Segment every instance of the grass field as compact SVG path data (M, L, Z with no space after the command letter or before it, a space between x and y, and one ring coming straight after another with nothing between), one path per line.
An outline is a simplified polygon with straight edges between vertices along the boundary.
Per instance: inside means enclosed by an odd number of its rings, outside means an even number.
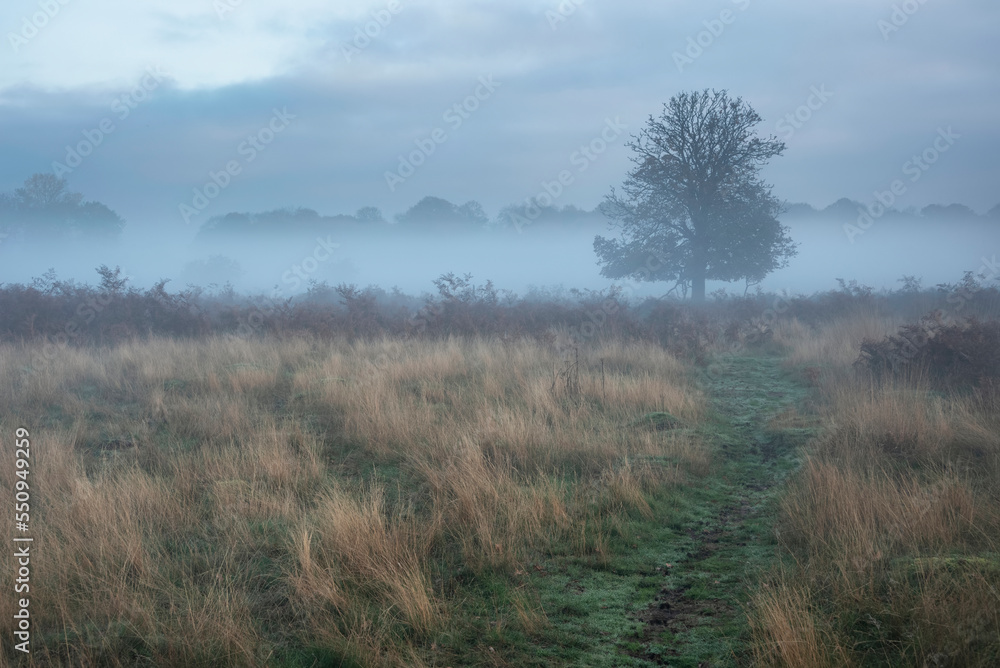
M306 336L132 339L105 346L64 347L43 365L33 344L0 344L0 432L10 444L18 426L31 432L31 656L14 651L16 596L0 596L0 640L7 663L42 666L448 666L995 665L1000 663L1000 410L996 391L941 390L916 368L887 380L861 376L851 368L863 340L892 334L907 319L884 311L853 309L817 325L782 318L761 345L719 339L690 359L653 342L605 340L574 346L551 339L480 337L331 339ZM0 487L11 490L16 483L13 446L0 454ZM10 549L4 551L0 569L16 572Z

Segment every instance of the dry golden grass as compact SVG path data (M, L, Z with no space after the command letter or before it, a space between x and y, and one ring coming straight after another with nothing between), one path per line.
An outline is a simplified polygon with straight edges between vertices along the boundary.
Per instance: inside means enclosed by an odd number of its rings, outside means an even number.
M818 621L810 609L809 594L782 582L778 587L762 589L754 601L754 615L751 619L751 627L756 637L757 642L754 648L755 662L761 665L776 665L794 667L825 668L835 666L850 666L851 662L835 647L830 649L828 641L817 628ZM831 652L838 658L834 662Z
M885 313L870 307L858 306L848 315L824 323L816 329L812 329L794 318L777 320L774 326L774 341L788 348L787 359L790 364L829 367L849 366L857 359L861 342L866 338L879 340L887 335L895 333L906 320L898 314Z
M648 492L708 468L709 455L690 431L660 432L628 426L645 413L663 410L694 426L704 414L704 398L688 379L686 367L654 345L606 344L581 353L575 392L557 382L569 362L550 345L486 340L321 342L316 340L254 341L229 337L186 342L158 339L99 349L57 349L54 359L43 362L31 346L0 345L0 429L8 434L18 425L32 431L32 529L38 537L31 591L37 665L129 665L142 657L158 665L265 665L279 646L322 646L372 665L420 664L417 648L456 624L453 588L440 580L444 571L512 571L557 539L599 559L606 548L607 522L630 513L649 516ZM504 622L531 632L547 624L538 604L525 594L514 598L514 612ZM11 638L14 600L0 596L0 636ZM13 487L13 451L0 452L0 486ZM0 568L11 569L9 553Z
M789 666L866 665L874 661L897 661L901 665L996 665L1000 658L1000 417L993 400L931 391L917 371L897 381L878 383L855 375L851 367L861 337L879 338L898 324L864 313L812 333L793 323L780 331L798 364L823 365L816 394L826 429L782 500L778 539L796 566L776 573L756 594L750 612L755 654L759 664Z
M352 594L359 592L401 617L401 621L423 634L437 627L439 611L432 598L430 585L424 562L428 555L427 534L407 520L404 512L389 517L382 489L376 487L355 495L333 487L323 492L308 515L302 520L301 539L295 543L300 570L294 580L296 590L304 599L320 595L324 603L332 604L340 614L351 614Z

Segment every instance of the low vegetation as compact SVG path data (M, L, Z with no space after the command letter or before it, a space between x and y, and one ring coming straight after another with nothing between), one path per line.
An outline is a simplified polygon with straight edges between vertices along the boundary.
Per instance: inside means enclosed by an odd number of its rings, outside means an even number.
M13 650L13 597L0 598L0 642L5 659L28 665L492 666L497 665L994 665L1000 661L1000 407L994 362L997 290L976 285L958 317L947 301L959 288L878 295L855 286L812 298L722 297L700 308L662 300L629 305L614 294L579 295L578 302L508 299L449 275L413 316L386 294L345 286L269 313L256 330L240 337L237 324L254 306L235 297L159 295L131 290L109 269L101 289L55 283L0 287L0 300L39 315L26 324L3 310L0 348L0 431L26 427L32 434L32 655L26 659ZM81 297L114 296L68 342L38 337L37 332L65 331L59 320ZM160 331L155 308L175 308L182 297L199 326L185 332ZM13 450L0 453L0 486L13 488ZM130 320L142 305L150 307L145 330Z
M860 352L851 370L848 357L824 357L824 352L841 346L847 322L820 329L809 342L789 340L792 357L811 373L825 429L811 445L801 471L783 498L776 528L784 560L762 583L751 604L755 658L764 665L805 666L879 665L988 666L1000 664L1000 401L997 394L996 321L950 319L939 310L917 322L909 321L877 338L871 337L870 322L856 321L853 343Z
M41 662L182 665L305 664L322 655L365 664L434 663L428 647L455 660L486 637L502 649L506 636L545 625L536 597L511 579L542 551L556 549L598 562L607 558L608 541L630 514L649 514L647 495L705 464L705 454L691 433L627 427L643 414L666 412L694 425L704 413L704 398L677 359L651 344L601 346L576 367L569 391L559 375L567 364L552 347L485 340L323 342L298 338L280 342L214 338L201 341L146 340L100 349L64 349L44 371L23 368L29 349L6 345L0 354L6 432L25 425L35 434L33 526L40 538L32 579L36 659ZM12 488L12 452L4 452L4 487ZM5 596L2 617L11 621L14 602ZM11 622L6 621L3 641L10 656ZM492 625L473 623L473 610Z

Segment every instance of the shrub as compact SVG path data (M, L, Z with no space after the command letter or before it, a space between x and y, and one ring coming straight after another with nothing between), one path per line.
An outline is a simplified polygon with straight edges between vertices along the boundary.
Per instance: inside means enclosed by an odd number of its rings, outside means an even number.
M890 335L879 341L865 339L861 345L859 357L855 365L880 379L901 374L905 370L926 374L934 387L938 389L985 388L995 385L1000 378L1000 321L984 321L971 317L960 323L947 323L939 310L914 323L902 326L896 335Z

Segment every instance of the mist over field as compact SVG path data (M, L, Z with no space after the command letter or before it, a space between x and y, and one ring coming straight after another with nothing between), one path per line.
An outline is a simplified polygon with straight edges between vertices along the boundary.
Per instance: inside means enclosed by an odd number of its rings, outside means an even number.
M761 289L806 294L835 288L837 277L891 290L904 274L922 278L926 287L976 270L1000 248L995 81L995 50L989 28L998 10L987 2L964 2L957 8L853 2L849 18L821 5L807 12L735 0L711 9L692 4L652 8L638 3L523 2L452 7L434 2L351 3L334 9L309 0L282 7L189 1L163 6L162 13L90 11L68 5L46 10L28 2L8 3L0 13L8 47L0 55L0 192L10 196L35 173L65 180L65 191L106 207L124 223L111 236L53 230L34 235L14 204L0 212L0 282L26 282L53 267L60 278L93 283L97 265L119 266L137 288L169 277L169 290L229 281L237 290L301 292L310 280L372 285L419 294L444 272L466 273L522 294L531 287L602 289L617 281L602 276L592 240L610 232L599 208L631 166L629 144L672 95L684 90L725 89L747 101L761 117L754 131L785 143L784 153L765 164L761 176L790 208L781 216L799 253L759 283ZM197 236L210 221L233 212L261 213L304 207L332 220L309 230L291 221L266 238L247 229L211 241ZM395 235L396 219L429 197L480 208L461 225ZM535 205L582 214L476 234L479 227L500 227L505 209ZM114 50L85 41L86 30L101 36L106 12L127 28ZM309 273L294 269L314 253L317 237L340 246ZM664 295L673 285L659 280L633 286L619 278L636 295ZM341 220L366 207L376 207L383 223L356 225ZM708 287L743 294L746 284L711 282ZM254 44L253 57L230 57Z
M338 228L264 238L195 240L191 234L175 235L169 226L125 230L121 238L111 243L66 245L54 242L11 244L4 250L3 281L25 283L54 267L60 278L95 284L97 265L120 266L135 287L146 288L162 278L170 278L168 290L230 282L239 292L270 293L277 287L285 297L300 294L309 288L309 281L395 287L414 296L433 289L432 281L445 272L471 273L478 282L492 280L497 287L524 295L532 289L604 289L613 284L626 285L635 296L660 296L672 286L603 279L593 251L593 236L608 233L607 222L589 220L564 225L482 230L435 230L428 234L404 233L387 224L376 231ZM837 288L836 277L860 282L878 289L898 289L903 275L919 276L925 287L956 280L966 271L996 273L989 264L1000 247L1000 219L987 217L927 218L913 215L878 221L854 235L844 229L856 226L857 216L803 214L792 213L781 216L799 250L786 268L775 271L759 284L766 291L807 295ZM221 256L232 261L219 271L198 270L197 264ZM745 283L712 282L710 290L724 289L733 294L744 294ZM316 253L327 259L312 264Z
M0 5L0 504L8 509L0 536L0 665L324 668L747 666L797 668L877 665L994 668L1000 664L1000 11L997 0L738 0L650 2L635 0L4 0Z

